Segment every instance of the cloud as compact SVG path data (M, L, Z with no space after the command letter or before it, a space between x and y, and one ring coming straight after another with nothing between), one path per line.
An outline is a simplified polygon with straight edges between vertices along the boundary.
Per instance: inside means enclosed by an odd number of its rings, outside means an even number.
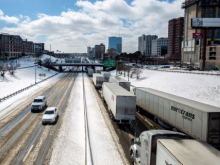
M5 16L2 10L0 10L0 20L7 21L5 22L10 23L17 24L19 21L20 20L16 17L12 17L14 16L10 17L6 15Z
M86 52L86 46L92 46L103 43L108 47L108 36L121 36L123 44L122 50L129 53L137 51L138 43L138 37L143 34L152 35L157 35L160 37L168 37L168 21L171 19L183 16L183 11L181 8L182 0L175 0L171 2L167 1L149 0L144 1L142 0L134 0L129 4L124 0L111 0L97 1L93 3L85 0L78 0L75 4L80 10L76 11L69 9L55 16L39 13L37 19L33 20L28 16L19 15L18 17L10 17L6 15L0 9L0 20L10 21L16 24L16 27L5 27L0 30L12 34L17 34L24 38L26 38L35 42L45 42L46 49L49 49L50 45L52 45L52 50L60 50L63 52ZM43 41L39 39L42 35L46 36Z

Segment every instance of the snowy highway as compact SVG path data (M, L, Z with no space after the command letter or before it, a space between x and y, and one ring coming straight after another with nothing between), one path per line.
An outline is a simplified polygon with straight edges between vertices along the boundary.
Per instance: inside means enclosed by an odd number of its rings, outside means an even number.
M44 112L36 113L32 113L30 110L30 104L36 96L41 95L47 96L48 100L48 106L54 106L58 107L59 111L59 115L62 116L62 111L65 107L65 103L68 97L67 93L72 87L76 74L70 73L72 74L64 75L55 85L55 82L43 90L32 94L34 95L28 98L18 106L16 108L16 112L11 106L11 113L1 117L1 123L0 128L1 136L0 147L1 145L0 154L0 160L1 164L16 164L29 163L37 161L42 161L45 156L45 152L38 152L43 149L45 151L49 150L48 142L52 141L51 140L48 135L53 135L57 125L54 126L50 125L44 127L41 123L41 119ZM48 145L44 145L45 142ZM41 153L37 155L36 153ZM40 162L36 164L41 164Z
M0 132L0 164L101 164L124 164L129 164L129 160L125 155L124 151L119 141L120 140L113 128L110 119L89 77L84 73L76 73L62 74L59 79L39 90L34 92L18 104L8 106L2 111L11 112L1 115ZM39 113L32 113L30 109L30 105L34 98L39 95L45 95L47 98L48 106L58 107L58 118L55 125L42 125L41 120L42 120L43 110ZM87 136L85 129L85 109L83 101L84 97L86 98L87 120L88 129L89 136ZM83 97L83 78L84 76L85 94Z
M75 82L75 86L72 91L67 108L63 117L62 125L59 129L53 144L52 147L51 159L49 160L50 164L88 164L85 161L87 157L86 154L85 139L84 107L83 104L83 87L82 74L80 73L77 78ZM85 85L86 101L88 118L88 122L89 138L91 149L91 159L93 163L98 165L107 164L129 164L128 160L123 156L123 151L119 144L118 138L113 129L110 122L108 114L104 114L106 112L101 104L99 104L100 101L91 82L90 78L84 77Z

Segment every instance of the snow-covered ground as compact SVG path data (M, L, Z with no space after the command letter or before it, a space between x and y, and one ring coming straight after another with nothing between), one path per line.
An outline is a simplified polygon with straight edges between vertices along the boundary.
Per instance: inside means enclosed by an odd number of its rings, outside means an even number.
M152 70L144 69L139 79L133 78L129 78L129 80L133 86L140 87L146 87L155 89L176 95L208 104L215 106L220 107L220 75L202 75L186 73L181 73L165 72ZM124 79L128 80L128 77L123 74L119 76ZM112 76L113 75L117 75L115 71L111 71Z
M48 58L52 61L50 62L63 63L64 63L65 60L62 58L58 58L48 55L44 54L40 56L39 59L43 61L47 58Z
M40 67L34 67L34 63L35 59L31 57L23 57L18 60L18 62L20 65L20 67L16 70L14 74L12 75L8 72L7 71L4 77L4 78L0 76L0 98L2 98L15 92L19 90L29 86L33 84L35 84L35 74L36 76L36 82L39 82L55 74L57 72L50 70L49 72L48 69L43 67L39 68ZM41 76L42 74L46 76ZM29 67L27 68L23 68L25 67ZM28 66L33 66L31 67ZM35 71L36 68L36 73Z

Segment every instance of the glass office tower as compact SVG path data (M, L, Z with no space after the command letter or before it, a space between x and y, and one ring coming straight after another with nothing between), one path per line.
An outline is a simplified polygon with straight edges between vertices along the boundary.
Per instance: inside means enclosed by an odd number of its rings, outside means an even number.
M122 38L120 37L109 37L109 44L108 49L113 49L111 48L115 49L115 52L113 53L118 54L122 53Z

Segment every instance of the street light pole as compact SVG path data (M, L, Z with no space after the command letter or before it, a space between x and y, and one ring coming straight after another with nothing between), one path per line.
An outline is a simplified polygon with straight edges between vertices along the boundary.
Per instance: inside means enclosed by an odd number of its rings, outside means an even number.
M35 66L35 85L36 83L36 54L35 57L35 64L34 62Z

